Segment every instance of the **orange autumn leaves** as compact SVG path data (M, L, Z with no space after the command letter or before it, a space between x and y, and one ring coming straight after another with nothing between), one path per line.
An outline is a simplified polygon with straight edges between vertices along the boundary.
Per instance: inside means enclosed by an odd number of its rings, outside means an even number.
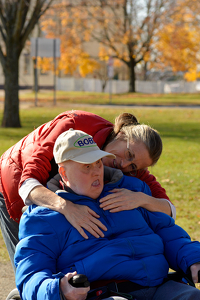
M198 25L195 11L200 9L199 4L196 0L191 0L189 1L178 1L177 7L174 10L168 22L164 23L162 27L158 32L156 36L157 41L155 42L154 46L157 52L157 56L153 65L155 68L155 65L158 69L171 68L175 72L181 71L184 72L184 76L187 81L194 81L200 78L200 74L198 65L200 64L200 32L199 28L200 22Z
M61 42L61 57L57 63L56 72L58 74L61 72L65 74L74 74L74 72L78 72L80 76L84 77L88 74L99 68L99 63L95 59L91 58L89 54L84 49L84 42L89 41L89 32L85 31L83 36L82 32L83 20L84 16L82 14L81 19L76 9L72 7L66 9L64 3L59 3L61 4L56 4L50 8L44 16L41 22L42 31L46 33L46 38L59 38ZM53 59L49 58L38 58L38 65L44 73L49 70L54 70Z
M114 65L120 66L124 62L129 63L130 57L134 59L135 64L149 63L149 68L162 69L170 69L175 72L181 71L185 73L185 78L190 81L195 80L200 76L197 67L200 61L199 48L200 50L200 33L197 14L200 10L198 0L178 0L171 11L163 10L163 14L157 17L154 11L155 19L150 20L152 13L144 19L142 27L135 32L136 25L132 28L129 21L123 22L124 15L120 13L120 6L124 1L118 0L116 7L110 5L110 10L104 7L81 5L71 5L65 1L54 5L47 12L43 18L41 23L43 32L45 32L47 38L60 38L61 42L61 57L57 65L57 75L60 71L65 74L79 74L82 78L100 68L101 61L107 61L110 55L119 58L114 60ZM98 47L99 51L92 55L88 49L87 43L93 47L92 43L90 44L95 32L98 34L103 27L108 39L106 40L104 36L97 35ZM39 59L39 66L45 71L53 69L53 59ZM140 39L145 36L149 37L145 42ZM147 28L146 32L143 30Z

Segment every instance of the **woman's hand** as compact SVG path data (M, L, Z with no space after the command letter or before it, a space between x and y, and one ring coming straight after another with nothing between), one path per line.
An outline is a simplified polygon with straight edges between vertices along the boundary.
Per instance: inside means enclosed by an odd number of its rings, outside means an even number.
M77 229L82 236L87 239L88 237L83 229L85 229L96 238L105 237L102 231L107 231L107 228L98 220L99 216L91 209L85 205L81 205L75 204L68 200L64 199L53 192L42 186L36 186L29 194L28 198L34 203L41 206L47 207L51 209L59 212L64 215L73 227Z
M110 210L110 212L116 212L133 209L143 205L144 201L144 199L146 195L140 192L134 192L123 188L121 189L116 189L110 190L111 194L108 195L100 199L100 207L104 209L105 210Z
M75 204L69 201L66 201L66 205L64 211L62 211L62 212L73 227L77 229L80 234L86 239L88 239L87 235L83 229L85 229L95 237L97 238L102 237L104 237L104 233L100 230L107 231L107 228L98 220L99 216L98 214L88 207L84 205L81 205Z
M150 211L155 212L162 212L168 214L170 217L172 212L169 202L165 199L158 199L148 195L141 192L135 192L122 188L124 189L116 189L110 190L111 194L108 195L100 199L100 207L105 210L108 210L113 213L126 210L131 210L138 207L142 207Z
M69 284L70 277L71 278L78 273L76 272L72 272L74 273L67 273L60 281L60 287L62 291L63 294L67 300L85 300L90 289L90 287L88 287L80 288L82 287L76 288Z

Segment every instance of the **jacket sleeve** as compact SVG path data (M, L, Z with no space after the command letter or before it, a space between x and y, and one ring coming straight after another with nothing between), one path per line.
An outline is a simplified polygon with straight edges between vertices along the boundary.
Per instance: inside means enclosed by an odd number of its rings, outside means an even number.
M143 181L146 182L149 187L150 187L152 194L153 197L162 199L166 199L170 201L168 196L167 195L165 190L156 179L148 170L147 168L146 170L142 170L138 172L137 177L138 178Z
M21 219L20 228L20 238L23 238L18 244L16 248L15 258L16 270L16 285L20 292L21 298L25 300L34 299L43 299L56 300L60 299L59 288L59 278L53 275L57 273L56 266L57 259L62 251L61 250L61 242L66 240L66 236L59 236L54 229L52 224L57 224L58 221L56 217L51 218L53 221L50 225L44 216L36 215L31 217L24 217L24 214ZM42 213L48 215L50 210L44 210ZM42 235L41 232L41 227L42 229Z
M51 169L51 161L53 158L53 149L55 141L60 134L70 128L75 128L73 117L69 115L65 115L59 118L56 118L50 122L41 126L29 135L26 140L25 147L24 149L23 145L21 150L22 156L22 175L20 181L20 186L26 179L30 178L34 178L44 185L45 185Z
M175 270L181 270L185 273L187 273L190 266L195 263L200 262L200 243L197 241L191 241L191 239L187 232L182 228L180 226L176 225L173 219L167 215L163 213L157 212L150 212L146 210L141 208L145 219L154 232L160 236L164 244L164 253L170 267Z

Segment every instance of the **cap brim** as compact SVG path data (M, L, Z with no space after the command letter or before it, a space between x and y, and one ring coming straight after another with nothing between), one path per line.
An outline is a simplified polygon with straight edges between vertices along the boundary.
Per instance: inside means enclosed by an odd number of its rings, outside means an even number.
M71 159L73 161L81 163L92 163L104 157L110 157L114 159L115 158L117 157L113 154L100 150L94 150L96 151L91 151L84 154L83 154Z

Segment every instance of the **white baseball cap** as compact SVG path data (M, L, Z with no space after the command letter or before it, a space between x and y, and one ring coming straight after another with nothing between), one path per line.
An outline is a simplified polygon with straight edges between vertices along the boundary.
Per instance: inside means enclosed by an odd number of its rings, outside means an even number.
M79 130L75 130L71 128L59 135L56 141L54 146L53 153L56 163L59 163L70 160L77 162L86 164L88 163L92 163L106 156L110 157L115 158L115 155L101 150L94 141L92 136L84 132Z

